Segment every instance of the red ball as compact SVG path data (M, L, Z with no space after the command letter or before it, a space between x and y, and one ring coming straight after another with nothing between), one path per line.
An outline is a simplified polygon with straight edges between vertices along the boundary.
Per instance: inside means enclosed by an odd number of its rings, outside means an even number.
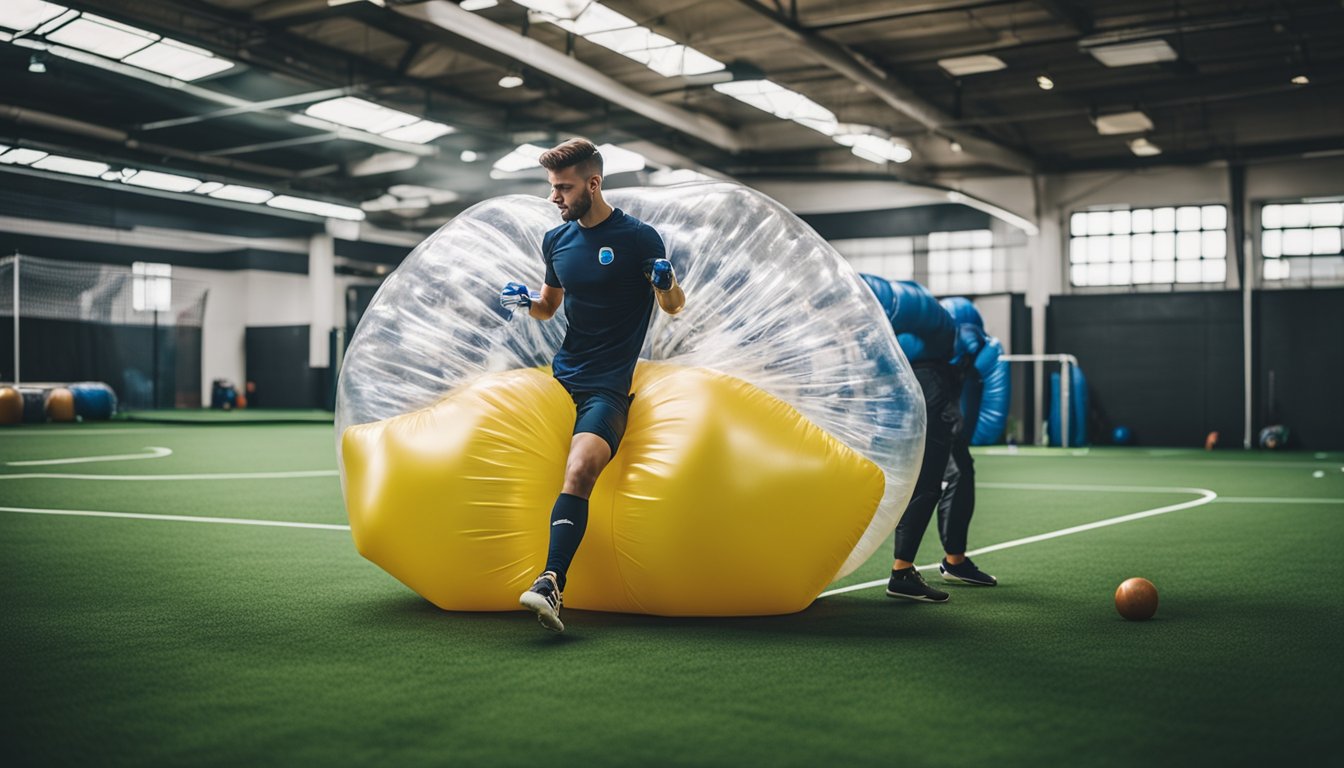
M1154 585L1147 579L1136 577L1125 580L1118 588L1115 595L1115 603L1117 611L1127 620L1136 621L1147 620L1155 614L1159 602L1158 593Z

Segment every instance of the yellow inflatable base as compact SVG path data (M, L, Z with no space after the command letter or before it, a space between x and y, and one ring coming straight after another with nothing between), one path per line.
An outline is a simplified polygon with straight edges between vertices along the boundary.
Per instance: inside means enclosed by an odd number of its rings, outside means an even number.
M641 362L636 371L627 430L616 456L602 474L591 497L587 533L569 572L564 604L573 608L673 616L771 615L801 611L828 585L872 519L884 490L884 475L876 465L825 433L784 402L743 381L711 370ZM380 422L349 427L342 438L347 510L360 553L444 610L512 610L545 563L551 507L560 489L576 409L567 393L545 370L527 369L483 376L430 407Z

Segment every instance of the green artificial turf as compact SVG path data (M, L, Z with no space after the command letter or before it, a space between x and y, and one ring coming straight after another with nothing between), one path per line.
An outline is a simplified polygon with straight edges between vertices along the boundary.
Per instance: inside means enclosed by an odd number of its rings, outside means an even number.
M1294 754L1339 760L1344 604L1338 596L1344 515L1344 455L1125 450L1055 451L977 452L981 488L971 547L985 546L1201 498L1174 488L1209 489L1221 497L1212 503L1000 550L975 558L1002 581L996 589L955 588L947 605L903 604L873 587L823 598L799 615L751 619L676 619L566 611L567 633L552 636L525 614L442 613L357 555L346 531L0 512L0 583L5 765L102 765L969 765L1213 765L1281 763ZM331 425L177 426L116 422L0 430L0 474L162 475L333 470ZM113 481L47 477L0 480L0 506L344 524L338 478L324 477ZM1111 605L1116 584L1137 574L1153 580L1162 604L1152 622L1124 622ZM15 467L7 462L145 453L154 447L173 450L164 458ZM882 579L891 564L886 546L842 585ZM1142 492L1004 487L1021 484L1150 487ZM931 531L919 561L936 562L940 547Z

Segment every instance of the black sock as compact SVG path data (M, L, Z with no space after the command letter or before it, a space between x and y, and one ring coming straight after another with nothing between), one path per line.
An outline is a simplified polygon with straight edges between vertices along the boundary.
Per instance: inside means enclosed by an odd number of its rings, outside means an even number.
M558 587L563 591L566 583L566 573L585 533L588 516L588 500L569 494L561 493L556 501L551 514L551 528L549 550L545 569L556 574Z

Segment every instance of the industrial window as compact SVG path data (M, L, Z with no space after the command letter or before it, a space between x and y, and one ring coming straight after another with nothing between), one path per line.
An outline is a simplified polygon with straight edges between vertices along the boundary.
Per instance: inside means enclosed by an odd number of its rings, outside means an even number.
M1263 259L1263 278L1267 281L1330 279L1344 277L1344 247L1344 201L1302 201L1283 204L1265 204L1261 210L1260 246Z
M132 266L132 306L135 311L168 311L171 307L171 265L159 263L134 262Z
M915 237L880 237L835 240L830 243L857 271L872 274L891 280L904 280L915 279Z
M1125 286L1151 284L1204 283L1224 283L1226 279L1227 231L1227 211L1224 205L1204 205L1154 208L1082 211L1073 213L1070 219L1069 262L1070 283L1075 286Z
M993 289L994 273L993 233L988 229L950 232L933 232L928 235L928 288L937 295L990 293Z

